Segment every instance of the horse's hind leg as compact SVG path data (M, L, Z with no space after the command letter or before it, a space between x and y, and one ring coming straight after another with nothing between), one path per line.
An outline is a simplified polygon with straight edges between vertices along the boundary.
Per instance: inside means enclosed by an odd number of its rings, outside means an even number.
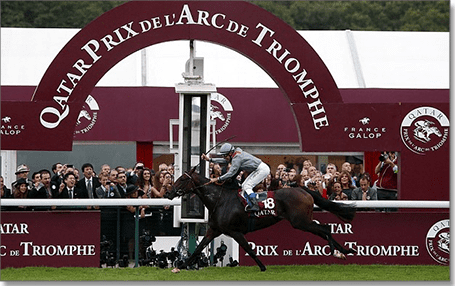
M266 268L263 264L258 258L253 250L248 243L248 242L242 233L238 232L233 232L235 233L229 233L228 235L232 237L249 255L257 264L260 268L261 271L265 271L267 269Z
M331 235L331 230L330 226L317 223L313 221L310 223L304 225L300 223L298 224L294 224L291 222L294 228L300 229L304 231L310 232L314 234L319 236L327 241L330 247L331 253L338 258L345 259L345 255L351 253L356 253L356 251L352 249L346 249L339 244ZM334 252L335 249L341 252L342 256Z

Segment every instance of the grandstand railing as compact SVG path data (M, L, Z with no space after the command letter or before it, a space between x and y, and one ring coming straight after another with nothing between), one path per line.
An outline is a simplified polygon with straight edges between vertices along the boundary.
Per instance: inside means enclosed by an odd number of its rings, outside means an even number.
M1 199L0 204L2 206L79 206L83 205L92 206L138 206L145 205L154 206L177 205L181 205L181 199L178 198L171 200L160 198L156 198L152 199ZM387 200L365 201L335 201L339 203L354 204L356 208L442 208L440 209L450 208L450 201L427 201L405 200Z
M164 206L168 205L177 206L181 206L181 198L170 200L162 198L146 199L120 199L115 199L1 199L0 204L2 206L140 206L144 205L153 206ZM440 209L445 209L450 208L450 201L425 201L403 200L379 200L375 201L335 201L339 203L350 204L357 208L417 208ZM138 255L139 243L139 208L136 208L135 219L135 267L138 267L139 253Z

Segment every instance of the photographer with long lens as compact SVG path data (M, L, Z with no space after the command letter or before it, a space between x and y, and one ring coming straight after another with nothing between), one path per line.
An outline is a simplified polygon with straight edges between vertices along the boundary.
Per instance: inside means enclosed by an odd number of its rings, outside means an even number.
M379 176L375 183L377 191L378 200L397 200L397 179L398 173L397 156L395 151L391 151L381 153L379 158L379 162L375 169L375 173Z

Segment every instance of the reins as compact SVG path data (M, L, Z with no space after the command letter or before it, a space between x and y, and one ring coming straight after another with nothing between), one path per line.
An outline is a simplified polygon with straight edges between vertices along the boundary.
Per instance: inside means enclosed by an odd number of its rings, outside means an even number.
M192 176L191 176L186 172L183 174L186 175L190 180L193 186L194 187L189 190L194 191L207 186L207 185L211 184L211 182L210 180L207 182L198 186L196 185L195 181ZM220 193L218 197L219 198L215 200L215 205L212 211L212 213L215 211L221 198L222 190L223 189L221 189ZM221 188L222 188L222 184L221 186L220 184Z

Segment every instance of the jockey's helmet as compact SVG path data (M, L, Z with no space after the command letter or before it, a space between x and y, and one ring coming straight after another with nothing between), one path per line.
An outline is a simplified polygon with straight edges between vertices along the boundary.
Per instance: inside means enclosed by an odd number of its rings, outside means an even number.
M230 153L234 151L234 146L233 146L229 143L225 143L221 146L219 155L225 156L230 154Z

